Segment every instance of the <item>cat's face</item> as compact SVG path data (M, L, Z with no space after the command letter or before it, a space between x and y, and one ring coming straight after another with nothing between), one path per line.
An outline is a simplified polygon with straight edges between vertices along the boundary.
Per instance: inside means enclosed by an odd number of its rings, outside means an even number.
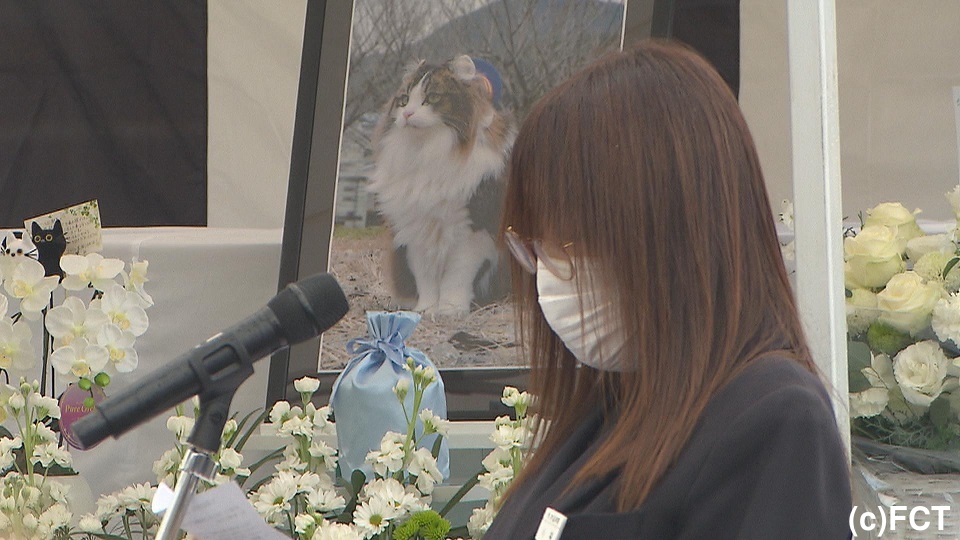
M38 248L42 249L49 246L58 248L66 246L66 240L64 236L63 229L60 221L56 220L53 227L49 229L42 229L36 222L32 223L31 230L32 241Z
M465 138L467 129L470 124L474 109L471 87L477 73L472 60L466 56L461 56L441 66L432 66L421 62L405 79L393 100L390 113L395 127L424 129L445 125L457 131L461 138Z
M37 258L37 248L31 241L29 237L25 237L19 236L13 232L8 232L0 244L0 255L13 258L20 257L26 257Z

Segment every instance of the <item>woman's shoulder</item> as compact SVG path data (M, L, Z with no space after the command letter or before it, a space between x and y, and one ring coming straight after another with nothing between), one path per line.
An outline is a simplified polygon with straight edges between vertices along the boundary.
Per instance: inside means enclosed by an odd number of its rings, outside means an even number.
M768 418L786 421L790 417L800 417L810 419L811 415L826 420L829 426L835 426L830 392L818 376L810 371L799 362L785 356L767 356L753 361L719 391L709 403L703 415L703 422L722 420L726 425L738 421L748 421L753 418L759 421Z

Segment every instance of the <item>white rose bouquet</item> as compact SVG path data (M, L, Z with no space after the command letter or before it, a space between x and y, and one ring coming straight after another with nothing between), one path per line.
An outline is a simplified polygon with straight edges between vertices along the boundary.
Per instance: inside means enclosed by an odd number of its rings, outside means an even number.
M932 450L955 450L960 448L960 311L960 254L956 226L946 234L925 235L914 219L919 210L911 212L898 203L884 203L867 211L859 231L847 229L844 248L849 357L850 410L854 435L882 443ZM960 190L959 186L946 195L957 213Z

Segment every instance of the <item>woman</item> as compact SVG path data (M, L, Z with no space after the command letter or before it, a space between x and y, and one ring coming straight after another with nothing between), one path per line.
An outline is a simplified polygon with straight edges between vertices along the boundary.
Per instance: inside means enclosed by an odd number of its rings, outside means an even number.
M560 539L666 538L846 538L850 507L848 464L829 399L806 344L781 255L757 153L736 100L714 70L698 55L677 45L650 42L632 51L607 56L553 90L532 108L515 142L502 229L515 260L514 279L521 333L531 362L531 389L539 398L538 448L507 496L485 539L551 538L549 524L537 535L548 507L567 518Z

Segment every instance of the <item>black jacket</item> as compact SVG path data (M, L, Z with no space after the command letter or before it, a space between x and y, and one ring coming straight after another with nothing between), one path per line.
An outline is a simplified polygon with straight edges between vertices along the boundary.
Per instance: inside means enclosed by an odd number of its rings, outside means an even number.
M669 539L828 539L849 537L848 518L851 508L849 462L842 445L827 392L819 380L793 361L772 358L756 361L726 386L709 403L677 462L663 477L639 510L615 514L613 502L618 481L617 475L585 484L564 495L565 488L602 438L603 417L599 411L593 413L537 475L520 487L503 507L484 538L488 540L533 538L548 505L568 517L560 540Z

